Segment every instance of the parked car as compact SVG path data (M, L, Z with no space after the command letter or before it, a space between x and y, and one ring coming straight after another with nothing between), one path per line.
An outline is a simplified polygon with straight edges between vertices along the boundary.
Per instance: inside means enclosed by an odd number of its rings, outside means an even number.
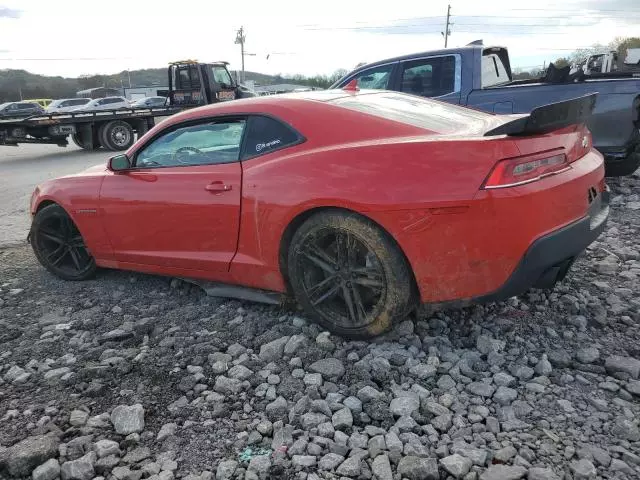
M162 96L155 96L149 97L141 98L131 102L130 104L132 108L145 108L160 107L165 106L167 102L167 98Z
M46 109L46 113L60 113L67 112L75 110L79 107L87 105L92 100L89 98L72 98L68 99L60 99L52 101Z
M52 99L27 99L23 101L29 102L36 103L45 108L54 100Z
M527 113L539 106L592 93L598 93L596 106L588 125L593 135L595 147L605 155L607 175L616 176L632 174L640 165L640 79L623 72L601 74L596 79L585 76L574 78L569 75L570 69L558 70L551 65L547 70L545 77L531 80L513 80L508 52L504 47L485 47L478 41L465 47L422 52L391 58L360 66L335 83L331 88L341 88L355 79L360 88L393 90L437 99L451 103L470 106L493 113Z
M22 101L20 102L9 102L0 104L0 117L9 118L13 118L26 117L43 113L44 109L38 103Z
M29 239L40 264L63 280L89 279L99 266L213 281L227 286L218 294L273 302L278 294L292 294L314 320L339 335L363 337L381 334L420 303L503 299L526 291L530 287L549 288L564 277L576 257L603 232L609 212L602 154L593 149L590 134L584 125L595 103L595 95L534 109L530 115L496 115L396 92L361 92L351 89L308 92L219 103L175 114L156 126L126 152L84 172L44 182L34 191L29 208L33 218Z
M75 108L73 111L88 111L111 110L127 108L131 108L130 104L126 98L117 96L107 97L92 100L85 104Z

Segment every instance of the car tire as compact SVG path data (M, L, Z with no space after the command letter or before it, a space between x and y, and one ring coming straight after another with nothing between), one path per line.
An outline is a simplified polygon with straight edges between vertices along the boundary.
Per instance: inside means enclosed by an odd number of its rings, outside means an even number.
M102 125L99 129L99 137L101 145L106 149L113 151L120 151L127 150L134 142L134 131L130 124L121 120L114 120Z
M370 338L385 332L396 322L407 316L416 305L417 291L409 264L393 239L373 222L357 214L336 210L328 210L314 214L303 223L294 234L287 255L288 280L295 298L315 321L333 333L350 338Z
M56 203L45 207L36 213L32 223L29 238L32 248L39 262L51 273L64 280L77 281L85 280L94 276L97 268L93 257L87 248L77 227L65 210Z

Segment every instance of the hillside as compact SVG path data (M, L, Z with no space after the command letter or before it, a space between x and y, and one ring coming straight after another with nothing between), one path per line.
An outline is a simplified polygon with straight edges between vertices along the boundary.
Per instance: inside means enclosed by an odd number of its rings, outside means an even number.
M151 69L133 70L129 72L124 71L116 74L87 76L77 78L53 77L34 74L23 70L0 70L0 102L14 101L23 98L57 98L74 97L77 91L100 86L115 87L129 86L129 77L132 86L167 85L167 69L163 68ZM259 85L270 85L280 83L297 83L303 85L326 86L330 83L332 77L318 77L308 78L298 75L292 78L283 77L279 75L275 76L245 71L245 79L254 81Z

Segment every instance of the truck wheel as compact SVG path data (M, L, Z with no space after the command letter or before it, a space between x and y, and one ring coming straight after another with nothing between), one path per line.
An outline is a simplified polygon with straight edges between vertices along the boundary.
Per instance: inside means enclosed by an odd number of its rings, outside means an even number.
M72 134L72 141L79 147L86 150L95 150L100 148L100 142L95 138L90 139L81 133L77 132L79 133Z
M119 120L114 120L101 126L99 130L99 136L101 145L106 149L116 151L120 151L128 149L134 142L134 132L132 127L126 122Z

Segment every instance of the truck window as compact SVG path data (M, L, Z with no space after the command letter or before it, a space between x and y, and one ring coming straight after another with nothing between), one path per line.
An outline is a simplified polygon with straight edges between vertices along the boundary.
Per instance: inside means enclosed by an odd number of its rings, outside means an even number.
M481 65L482 69L481 76L481 87L484 88L505 84L510 82L507 72L499 56L495 54L482 55L482 61Z
M222 66L218 65L213 65L211 68L214 81L219 84L223 84L226 86L232 86L232 80L230 75L226 68Z
M455 74L456 60L454 56L448 55L415 60L410 61L403 63L400 89L402 92L427 97L436 97L446 95L455 91Z
M350 82L353 78L357 79L357 84L360 89L387 89L392 70L394 65L390 64L368 69L357 74L349 80Z

